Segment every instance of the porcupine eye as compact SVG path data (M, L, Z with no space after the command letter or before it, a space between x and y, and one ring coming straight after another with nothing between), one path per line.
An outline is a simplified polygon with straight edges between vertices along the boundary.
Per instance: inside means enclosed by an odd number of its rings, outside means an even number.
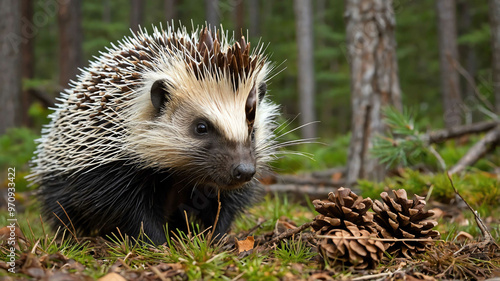
M195 126L195 133L200 136L208 134L208 126L206 122L202 121L199 121Z
M156 113L159 114L165 106L169 99L170 94L169 94L165 88L166 86L166 81L164 80L158 80L153 83L153 84L150 91L151 97L151 101L153 105L156 110Z

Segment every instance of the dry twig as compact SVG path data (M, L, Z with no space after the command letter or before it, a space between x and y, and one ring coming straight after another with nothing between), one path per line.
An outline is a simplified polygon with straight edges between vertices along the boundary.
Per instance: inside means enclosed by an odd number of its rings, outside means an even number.
M495 245L499 250L500 248L495 242L493 237L484 223L479 216L476 210L473 209L469 204L460 194L454 185L452 178L450 173L447 173L448 178L452 187L454 191L463 201L467 206L469 210L473 213L476 222L481 232L485 239L482 243L481 243L475 246L480 247L484 247L492 245ZM454 254L457 254L462 250L465 248L462 248L461 250Z
M275 237L261 246L260 245L259 250L265 249L267 247L274 244L279 242L280 241L290 237L301 232L306 229L310 227L314 222L312 221L313 222L308 222L296 228L286 230L286 231L279 235Z
M490 130L484 137L473 146L469 150L459 161L459 162L448 171L452 174L458 173L464 170L468 166L472 165L489 152L495 149L500 143L500 125L497 125L494 129Z

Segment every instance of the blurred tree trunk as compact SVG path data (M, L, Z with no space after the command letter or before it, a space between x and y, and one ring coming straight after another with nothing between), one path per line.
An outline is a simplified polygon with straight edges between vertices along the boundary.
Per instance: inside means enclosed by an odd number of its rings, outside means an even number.
M444 115L443 116L446 128L450 128L461 124L461 107L463 104L460 92L459 74L452 64L459 61L458 55L457 38L456 15L456 9L455 0L447 0L445 1L436 1L436 5L438 22L439 49L440 65L440 76Z
M144 10L144 6L146 2L142 0L131 0L130 19L130 26L133 31L136 32L139 30L139 25L142 25L143 21Z
M490 26L492 38L492 46L493 58L492 62L493 74L493 87L495 98L495 109L497 114L500 114L500 0L489 0Z
M219 5L218 7L219 1L217 0L205 0L205 14L208 25L219 28Z
M316 124L310 123L316 121L315 105L314 68L313 26L312 21L312 4L310 0L294 0L295 19L296 27L296 36L298 52L298 83L300 110L299 118L301 125L306 125L301 128L302 138L313 138L317 136L316 128Z
M26 29L27 37L26 36L27 41L22 45L22 80L27 79L28 80L34 78L35 61L34 54L34 40L35 32L33 29L29 35ZM34 89L26 89L22 91L22 124L28 127L32 125L32 121L28 114L29 108L33 100L34 94ZM29 22L33 22L33 0L21 0L21 10L22 18Z
M21 6L21 2L17 0L3 0L0 12L0 102L0 135L5 133L7 129L21 124L21 106L22 100L21 89L22 85L21 74L21 44L26 43L26 38L21 36L21 23L20 18Z
M111 0L103 0L103 11L102 18L103 22L107 24L111 23L111 18Z
M249 22L249 28L250 28L249 32L251 37L254 38L259 37L261 33L260 32L260 7L259 0L251 0L249 1L248 2Z
M381 108L392 105L401 110L401 99L396 52L395 31L395 19L391 1L385 0L364 1L360 0L347 0L346 5L346 18L347 46L350 62L352 117L351 131L352 133L348 156L347 186L352 186L360 178L381 181L385 174L385 166L379 163L370 153L374 136L384 133L386 127L382 120Z
M79 72L78 67L82 66L82 49L83 33L81 24L82 20L81 8L82 2L81 0L73 0L69 1L61 1L59 6L58 15L59 39L59 63L60 69L59 78L59 82L62 87L66 88L71 79L75 80L76 76Z
M239 35L244 35L246 36L248 27L247 29L245 26L245 11L244 6L245 2L242 0L236 0L238 1L234 1L234 22L236 23L235 30L235 35L237 39L241 36Z
M177 1L175 0L165 0L164 3L165 15L166 21L170 24L171 24L173 20L175 25L175 21L178 20L177 11L176 7Z
M474 44L469 43L459 47L459 51L460 57L464 58L463 64L467 72L471 77L475 78L477 74L477 57L475 51ZM460 0L457 4L460 19L459 24L458 31L460 35L465 34L471 31L472 27L472 19L471 8L469 0ZM476 100L475 90L473 86L469 83L463 79L463 84L462 88L464 91L464 98L471 101ZM466 109L465 122L470 125L473 122L472 109L467 107Z

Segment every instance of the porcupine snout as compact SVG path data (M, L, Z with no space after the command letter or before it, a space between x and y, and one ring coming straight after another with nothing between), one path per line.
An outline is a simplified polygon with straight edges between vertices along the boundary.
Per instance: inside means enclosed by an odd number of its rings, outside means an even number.
M255 174L256 170L255 171L255 166L252 164L246 163L242 163L233 168L232 172L232 176L234 180L238 181L243 183L244 182L250 181Z
M252 153L251 149L240 147L238 150L237 156L231 167L231 176L233 181L237 183L244 183L250 181L256 173L255 162L255 158Z

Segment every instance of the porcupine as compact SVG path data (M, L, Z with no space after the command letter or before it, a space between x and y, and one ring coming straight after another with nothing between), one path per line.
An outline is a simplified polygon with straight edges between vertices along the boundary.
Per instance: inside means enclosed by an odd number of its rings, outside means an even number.
M223 234L228 230L235 217L251 204L259 189L256 177L268 168L276 144L273 132L278 107L266 97L266 84L271 66L261 44L252 50L243 35L238 41L229 36L227 31L205 27L197 28L188 34L186 27L159 27L150 34L144 29L114 45L90 63L62 94L49 123L43 130L32 163L32 174L27 178L40 186L39 193L43 214L53 226L73 225L80 236L107 236L118 230L135 238L143 231L155 244L166 241L165 228L186 230L186 219L194 217L204 228L213 226L221 205L214 234Z

